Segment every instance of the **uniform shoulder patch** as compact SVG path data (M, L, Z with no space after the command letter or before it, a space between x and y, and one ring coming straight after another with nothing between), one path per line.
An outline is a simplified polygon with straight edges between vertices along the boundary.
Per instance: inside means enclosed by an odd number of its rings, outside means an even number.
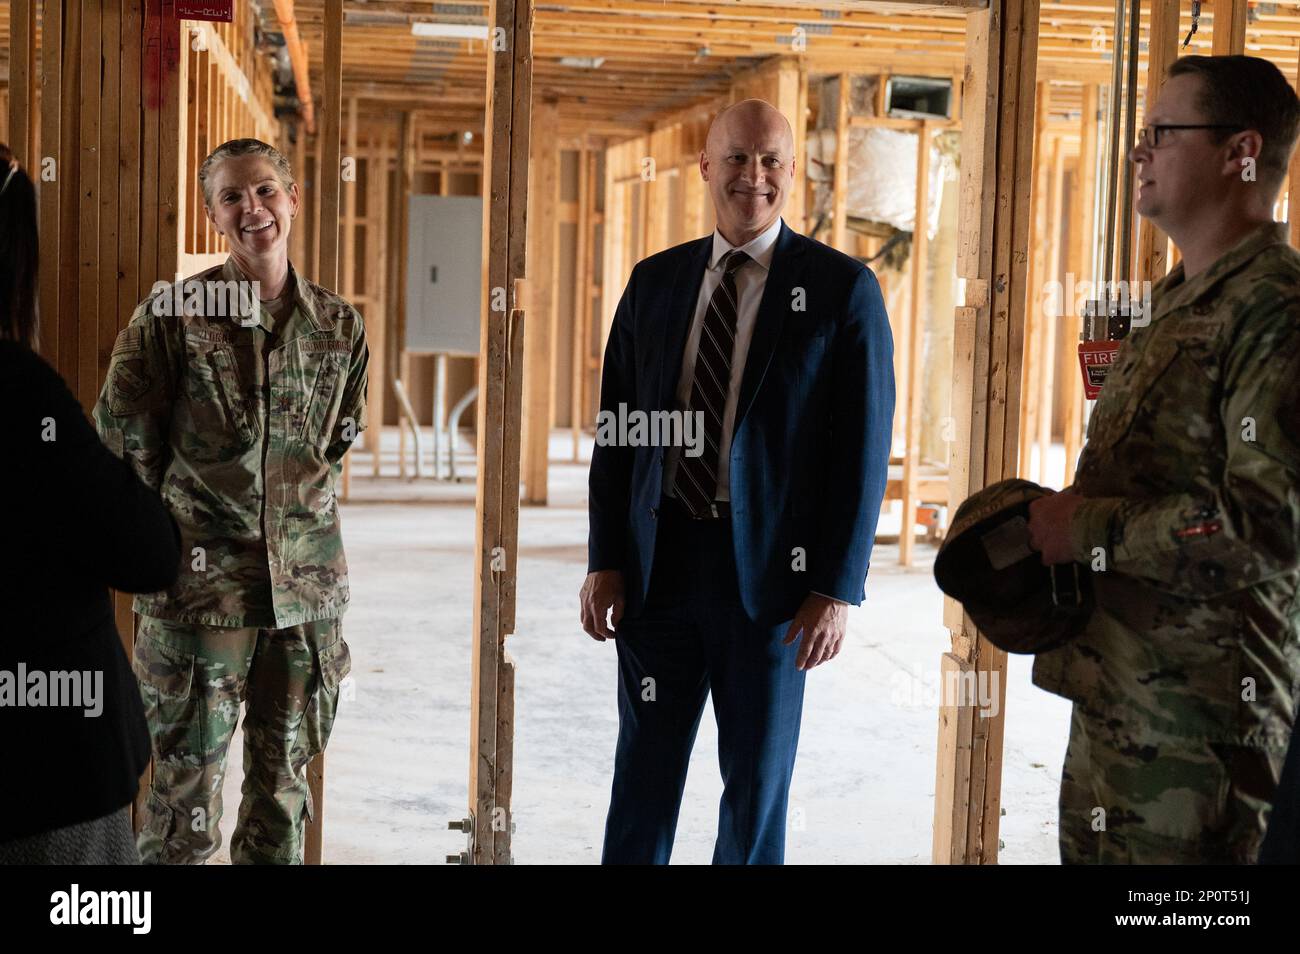
M111 355L122 353L140 350L142 346L142 334L140 328L129 326L119 331Z
M144 396L152 387L152 379L142 359L122 359L114 365L110 384L112 396L125 403L135 402Z

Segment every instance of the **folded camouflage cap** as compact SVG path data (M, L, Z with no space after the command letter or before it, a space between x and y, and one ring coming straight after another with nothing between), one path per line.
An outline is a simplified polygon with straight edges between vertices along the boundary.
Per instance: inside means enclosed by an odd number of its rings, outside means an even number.
M1057 647L1079 633L1091 615L1093 604L1090 571L1076 562L1045 567L1029 543L1029 503L1052 492L1027 480L1012 479L995 483L971 495L958 508L934 564L934 576L943 592L961 602L971 618L994 646L1013 653L1038 653Z

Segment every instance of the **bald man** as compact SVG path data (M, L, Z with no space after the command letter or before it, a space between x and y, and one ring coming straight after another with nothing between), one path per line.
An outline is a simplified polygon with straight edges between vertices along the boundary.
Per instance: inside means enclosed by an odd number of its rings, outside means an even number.
M864 264L789 229L780 216L796 175L792 129L780 112L761 100L745 100L716 116L698 163L717 215L715 233L654 255L636 264L617 309L605 354L598 433L589 476L589 565L580 596L582 626L595 641L615 640L619 667L619 733L603 853L604 863L668 863L689 760L706 697L712 692L724 785L714 863L781 863L806 672L837 657L844 639L848 604L860 605L887 471L894 400L891 334L878 283Z

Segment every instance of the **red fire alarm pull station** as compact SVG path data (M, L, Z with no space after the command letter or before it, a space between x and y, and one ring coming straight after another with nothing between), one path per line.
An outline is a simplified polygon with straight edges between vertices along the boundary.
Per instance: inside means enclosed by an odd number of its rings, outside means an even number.
M1093 299L1085 302L1082 315L1083 327L1078 351L1085 399L1097 400L1123 339L1128 335L1132 325L1133 301L1126 293L1118 297L1110 295L1103 299Z
M1110 368L1120 347L1120 341L1102 340L1100 341L1085 341L1078 346L1080 367L1083 379L1084 395L1087 400L1095 400L1099 395Z
M176 0L176 15L178 19L191 20L199 20L215 22L233 22L233 12L234 0L199 0L199 2L187 2L187 0Z

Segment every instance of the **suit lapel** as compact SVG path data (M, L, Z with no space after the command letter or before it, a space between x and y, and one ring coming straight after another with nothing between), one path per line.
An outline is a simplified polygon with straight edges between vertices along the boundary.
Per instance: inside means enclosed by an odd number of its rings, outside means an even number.
M798 284L802 269L803 241L783 221L762 296L746 361L736 411L733 434L738 433L745 416L755 397L765 375L781 333L791 302L791 289Z
M687 335L694 313L704 273L713 244L713 238L712 234L685 247L681 264L675 271L672 288L669 295L667 319L663 327L663 346L660 350L659 387L660 409L672 409L675 405L674 393L677 386Z

